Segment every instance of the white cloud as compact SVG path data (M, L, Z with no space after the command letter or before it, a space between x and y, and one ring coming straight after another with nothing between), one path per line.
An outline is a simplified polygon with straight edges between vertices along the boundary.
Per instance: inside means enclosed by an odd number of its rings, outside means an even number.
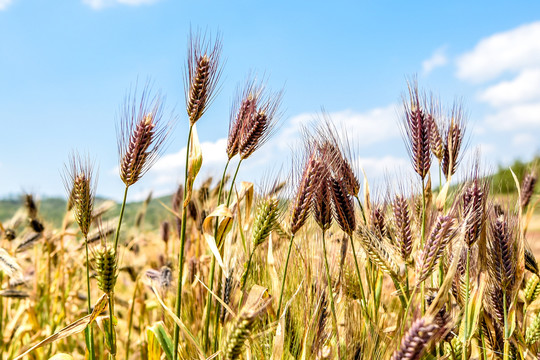
M484 130L484 136L497 136L496 132L504 131L507 140L506 144L516 143L516 138L525 139L520 134L533 130L538 131L540 125L540 61L540 20L486 37L478 42L474 48L457 59L457 77L464 80L477 83L477 100L486 103L488 107L480 125ZM515 155L520 155L525 151L523 147L518 147Z
M432 72L436 68L441 67L447 64L448 60L446 54L446 47L441 47L434 51L431 57L423 61L422 64L423 73L426 75Z
M366 173L367 176L372 179L381 177L387 174L402 174L410 172L411 167L409 159L405 158L401 158L392 156L385 156L383 157L376 157L360 158L358 161L359 164Z
M356 112L349 110L327 113L338 131L344 130L348 136L348 140L360 147L365 147L386 140L397 137L401 134L397 125L397 120L396 105L393 104L386 107L377 108L364 112ZM305 126L321 116L316 113L306 113L293 117L290 121L288 126L283 129L281 133L274 137L274 141L278 141L281 149L287 149L297 144L301 137L301 132L302 126Z
M539 103L523 104L516 105L505 107L485 117L486 123L496 130L521 130L525 128L540 128L540 101Z
M540 22L533 22L508 31L495 34L480 41L473 50L461 56L457 61L457 76L461 79L476 82L482 82L492 80L505 73L510 72L516 72L531 66L536 66L540 64L540 28Z
M227 160L226 149L227 138L217 139L215 142L202 142L201 146L203 157L203 167L209 166L222 165L224 166ZM185 169L186 147L183 147L181 150L175 153L165 155L159 159L149 172L155 175L160 175L167 172L178 172Z
M474 150L478 150L479 152L482 156L489 155L495 153L497 149L495 145L491 143L479 143ZM470 156L475 156L475 153L471 152Z
M143 189L138 191L138 196L143 196L152 189L156 190L156 196L171 193L181 180L183 181L185 170L186 147L182 147L178 152L164 155L158 160L145 176L142 187ZM203 162L199 178L204 176L204 174L220 174L227 160L226 149L226 139L222 138L212 142L207 141L200 144L202 149L203 158Z
M7 7L14 1L12 0L0 0L0 11L7 9Z
M119 4L123 5L134 6L147 5L155 3L160 0L83 0L83 2L95 10L100 10L104 8ZM6 0L0 0L0 5L2 1L6 1ZM8 1L12 0L7 0Z
M526 102L533 100L540 100L540 68L535 68L533 69L526 69L520 72L513 80L500 82L488 88L479 94L479 99L488 103L494 107L499 107Z

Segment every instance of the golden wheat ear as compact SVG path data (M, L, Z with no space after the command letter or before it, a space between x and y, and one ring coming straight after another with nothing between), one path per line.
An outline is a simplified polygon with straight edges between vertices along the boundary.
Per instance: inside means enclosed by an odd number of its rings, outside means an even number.
M466 130L465 121L465 116L462 107L460 103L455 103L448 117L446 128L443 134L443 155L441 164L443 172L447 180L451 178L452 175L454 175L462 157L463 149L462 150Z
M69 194L68 207L73 210L75 219L83 235L87 238L93 218L95 193L96 184L94 172L94 167L88 156L82 156L76 153L72 153L69 163L65 168L65 172L63 178L67 193Z
M423 179L428 175L431 165L431 149L430 138L431 122L427 115L422 101L417 82L408 83L408 97L403 100L403 109L402 127L405 139L405 144L412 162L413 167L416 173Z
M537 175L535 171L531 171L526 174L522 182L521 191L521 197L520 201L522 208L526 208L529 203L534 192L535 187L537 180Z

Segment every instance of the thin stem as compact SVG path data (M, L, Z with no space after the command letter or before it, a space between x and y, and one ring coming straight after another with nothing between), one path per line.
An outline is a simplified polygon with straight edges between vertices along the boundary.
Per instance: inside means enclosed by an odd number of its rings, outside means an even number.
M116 358L116 341L115 330L113 325L114 309L114 291L109 294L109 300L110 322L109 320L110 328L110 338L111 354L110 354L113 359ZM123 218L124 214L127 197L129 186L126 185L125 189L118 223L115 235L114 242L114 251L116 259L115 259L118 263L118 257L117 252L120 233Z
M179 255L178 268L178 277L177 292L175 308L175 314L179 319L181 315L182 280L183 274L184 252L185 243L186 225L187 217L186 206L183 206L182 211L182 217ZM187 194L188 165L189 159L189 152L193 127L193 125L190 125L188 136L185 167L184 196L184 204ZM178 360L179 329L180 331L178 324L175 324L174 331L173 360Z
M325 236L325 232L323 229L322 234L322 241L326 273L328 286L328 290L330 295L331 307L333 321L334 329L336 335L338 358L342 359L341 352L341 346L339 336L337 320L334 300L332 283L330 275L329 265L328 264L326 247Z
M133 318L135 303L138 287L138 277L135 283L135 288L133 293L132 302L129 314L128 325L128 333L126 345L126 360L129 360L130 345L131 341L132 326L133 322Z
M228 196L226 205L229 206L230 204L231 199L233 191L234 184L241 164L243 160L244 159L240 159L238 164L234 175L231 183L230 190Z
M355 199L356 199L360 209L360 211L362 215L364 223L365 225L367 222L364 208L360 200L358 195L355 195Z
M481 352L481 357L483 360L487 360L486 346L485 337L485 333L481 326L479 326L479 330L481 334L481 342L482 346L480 350Z
M352 235L349 236L349 237L352 249L354 261L359 283L361 295L362 297L361 304L362 310L363 308L364 313L370 322L371 322L370 316L367 310L367 302L364 289L360 271L359 268L357 256L354 244Z
M243 295L247 281L249 276L249 272L253 256L256 248L254 247L250 253L246 268L246 273L243 280L241 287L242 294L240 304L239 302L240 306L242 303Z
M290 239L287 256L285 266L282 283L279 300L278 305L277 315L278 319L280 317L280 313L282 302L284 290L286 279L287 272L290 255L294 239L294 234L291 234Z
M86 272L87 292L87 296L88 314L91 314L92 310L91 294L90 281L90 275L89 254L87 234L84 238L86 253ZM91 324L85 330L85 337L87 341L87 346L89 354L91 360L95 360L94 341L93 330Z
M224 171L223 171L221 180L218 192L218 205L221 204L221 200L222 192L224 185L225 178L226 176L226 172L230 163L230 160L232 159L228 159L225 166ZM217 227L217 222L216 224L216 229Z
M379 271L377 271L377 278L376 285L374 293L374 304L373 315L375 323L378 323L378 318L379 314L378 310L380 306L381 301L381 297L383 280L383 274ZM402 288L400 284L400 290ZM402 289L401 292L403 292Z
M207 300L205 310L205 318L203 332L203 345L207 351L207 347L209 340L209 327L210 317L212 302L212 296L210 291L207 296ZM218 192L218 205L222 204L221 203L221 198L224 185L224 181L226 174L226 172L230 162L230 158L226 164L224 170L222 174L221 180ZM210 272L210 288L213 292L216 259L213 255L212 257ZM214 237L216 239L219 225L219 218L216 218L216 221L214 231Z
M469 328L468 319L469 297L470 287L470 276L469 272L470 268L470 249L467 249L466 266L466 292L465 307L465 311L464 315L465 323L463 343L463 355L462 359L465 360L467 359L467 343L469 335L468 332Z
M209 332L210 316L212 304L212 293L208 292L206 305L205 310L203 338L203 345L206 351L208 350L209 340ZM213 286L215 277L215 270L216 260L214 256L212 256L210 271L210 289L213 290Z
M255 250L255 247L251 252L248 260L244 277L242 281L241 288L241 297L239 303L239 307L243 306L242 305L245 294L245 287L249 276L249 272L252 260Z
M426 202L425 181L423 177L422 179L422 213L421 236L421 246L423 247L425 242L426 214ZM424 294L425 288L425 284L426 283L422 282L421 287L421 302L422 316L425 312L425 298Z
M508 318L507 309L507 298L506 289L503 289L503 301L504 323L504 342L503 359L506 360L509 358L509 332L508 321L507 316Z
M115 254L117 253L118 244L120 232L120 230L124 214L127 197L129 186L126 186L125 189L123 200L121 207L121 209L117 228L114 240L114 244Z
M221 310L221 304L218 302L216 305L215 319L214 326L214 342L213 351L215 352L217 351L218 343L219 321L219 317ZM238 173L241 164L243 160L241 157L240 159L233 177L230 188L226 204L227 207L229 207L231 201L233 190ZM219 293L221 285L222 269L218 267L218 274L217 278L218 280L217 288L216 292ZM223 257L223 247L220 247L220 253Z
M116 359L116 339L115 332L113 324L114 312L114 292L110 292L112 293L109 293L109 332L110 352L110 356L112 359Z
M440 160L439 163L439 192L442 188L442 168Z

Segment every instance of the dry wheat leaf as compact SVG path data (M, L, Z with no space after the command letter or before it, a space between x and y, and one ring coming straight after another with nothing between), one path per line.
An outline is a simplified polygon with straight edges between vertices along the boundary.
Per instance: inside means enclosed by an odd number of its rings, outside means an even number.
M195 347L197 350L199 357L199 359L204 360L205 358L204 352L195 337L192 333L182 321L175 314L170 308L165 305L158 293L157 289L152 285L152 290L156 298L162 307L165 311L173 320L180 328Z
M203 234L216 260L225 273L229 273L221 257L218 244L222 242L226 235L232 227L232 214L229 208L222 204L221 204L210 214L205 219L203 223ZM217 242L213 235L214 232L213 218L217 218L220 219L217 235Z
M92 313L74 322L52 335L43 340L15 358L14 360L20 359L29 353L36 349L56 341L70 336L78 333L82 331L90 324L95 320L97 316L103 312L107 306L108 298L107 294L103 294L96 304Z
M199 277L195 275L195 279L202 284L203 287L223 306L232 316L236 317L236 313L228 306L228 304L223 301L216 293L211 290L201 281Z

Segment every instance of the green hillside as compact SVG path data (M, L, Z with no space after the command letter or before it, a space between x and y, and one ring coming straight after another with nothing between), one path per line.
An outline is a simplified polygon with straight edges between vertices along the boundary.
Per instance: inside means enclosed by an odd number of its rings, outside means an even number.
M56 228L60 227L66 210L66 203L65 199L57 198L45 198L38 201L39 214L40 218L45 222ZM163 207L160 202L164 203L165 205L170 206L171 200L171 195L150 200L144 220L144 228L149 230L158 228L160 221L168 217L172 218L168 210ZM23 205L22 198L0 199L0 221L4 223L10 219ZM143 206L143 201L138 202L127 203L124 217L126 225L130 227L134 225L137 214ZM112 218L118 216L120 209L120 203L115 206L104 215L104 219ZM95 201L97 207L107 199L99 199Z

